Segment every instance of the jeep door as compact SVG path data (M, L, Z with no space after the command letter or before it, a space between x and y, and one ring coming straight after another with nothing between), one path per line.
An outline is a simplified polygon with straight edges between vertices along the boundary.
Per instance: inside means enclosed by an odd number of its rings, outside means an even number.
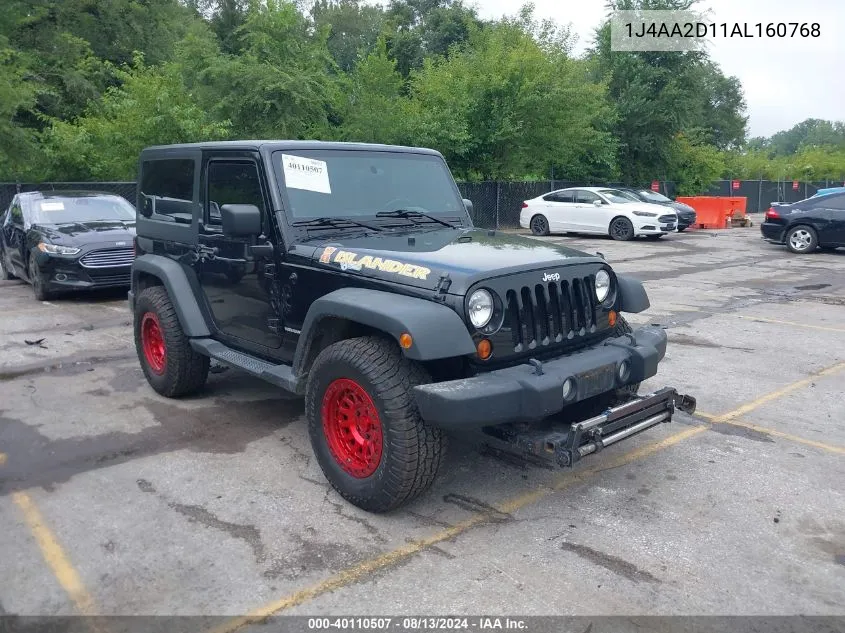
M275 262L275 252L268 239L273 230L268 213L271 208L267 186L259 168L259 157L255 152L245 151L208 152L204 158L201 190L202 212L198 234L200 256L195 268L220 338L229 344L255 353L275 356L283 341L279 333L279 304L272 281L272 272ZM251 205L257 208L261 216L261 233L256 235L230 235L224 232L222 215L226 212L225 205Z

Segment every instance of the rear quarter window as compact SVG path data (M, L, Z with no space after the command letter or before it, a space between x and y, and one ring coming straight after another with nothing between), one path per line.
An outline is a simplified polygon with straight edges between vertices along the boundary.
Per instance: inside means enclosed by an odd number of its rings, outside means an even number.
M193 218L193 192L196 163L191 159L159 159L142 162L142 175L140 185L140 206L146 216L152 219L190 224Z

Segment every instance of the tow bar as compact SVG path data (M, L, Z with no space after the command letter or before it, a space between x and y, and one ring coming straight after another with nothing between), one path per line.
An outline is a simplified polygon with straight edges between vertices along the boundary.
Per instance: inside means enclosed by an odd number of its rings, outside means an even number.
M484 428L485 442L495 452L507 453L541 465L570 467L584 457L599 452L604 448L631 437L661 423L670 422L676 409L693 414L696 408L696 400L692 396L679 394L675 389L667 387L650 394L636 397L628 402L608 409L595 417L557 429L535 429L512 425L504 425Z

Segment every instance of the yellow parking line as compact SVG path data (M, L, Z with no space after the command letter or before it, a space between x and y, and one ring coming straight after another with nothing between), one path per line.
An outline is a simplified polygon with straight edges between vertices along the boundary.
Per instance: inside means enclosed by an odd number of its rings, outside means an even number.
M781 438L835 453L845 455L845 447L838 446L812 440L771 429L750 423L733 420L724 423L753 430L771 436Z
M319 583L264 605L248 614L211 629L210 633L231 633L247 625L260 622L276 614L303 604L321 595L356 583L374 572L384 569L410 558L439 543L455 538L488 521L490 513L477 513L464 521L424 539L409 544L343 570ZM538 501L553 493L582 482L599 473L628 464L670 447L680 442L709 430L711 425L691 427L657 442L651 443L611 460L579 472L568 472L555 481L552 486L525 493L495 506L496 511L509 514ZM808 384L817 377L833 374L845 368L845 363L841 363L815 373L808 377L765 395L732 411L718 416L699 412L695 414L714 423L731 423L736 418Z
M785 387L764 395L730 412L714 417L711 421L715 423L721 423L730 421L740 417L761 406L808 385L816 379L822 377L831 375L839 372L845 369L845 362L843 362L810 374L808 377L785 386Z
M4 465L6 463L7 459L7 458L6 454L2 453L0 453L0 466Z
M244 626L259 622L273 615L300 605L328 592L356 583L372 573L399 563L435 545L455 538L490 519L490 513L478 513L453 526L438 532L431 536L409 544L343 570L319 583L269 603L242 617L233 620L213 629L209 633L231 633ZM495 506L495 510L501 513L510 514L553 493L582 482L603 471L628 464L660 451L707 430L706 426L690 427L663 440L644 446L597 466L578 472L570 472L559 478L552 486L525 493Z
M738 318L752 321L756 321L775 324L786 325L809 329L813 329L832 332L845 333L845 329L841 328L814 325L805 323L786 321L767 318L754 316L734 315Z
M14 503L18 506L41 551L43 558L51 569L55 577L71 599L79 612L84 615L95 615L94 601L85 588L78 574L34 503L25 492L15 492L13 496Z

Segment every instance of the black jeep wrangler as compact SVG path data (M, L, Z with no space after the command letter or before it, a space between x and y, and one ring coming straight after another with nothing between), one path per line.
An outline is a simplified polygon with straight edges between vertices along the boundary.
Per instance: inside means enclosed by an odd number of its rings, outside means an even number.
M479 432L493 449L515 452L528 459L565 466L672 417L675 407L692 412L696 401L669 388L637 397L639 382L655 375L668 343L664 330L651 326L632 331L620 313L643 311L650 305L641 283L616 273L599 257L532 239L472 227L471 202L462 198L441 153L425 149L358 144L288 141L242 141L151 147L140 155L135 253L130 299L138 357L151 387L164 396L176 397L199 391L208 376L210 359L240 369L305 398L311 442L324 475L345 499L369 511L384 512L415 498L432 484L444 455L445 430Z

